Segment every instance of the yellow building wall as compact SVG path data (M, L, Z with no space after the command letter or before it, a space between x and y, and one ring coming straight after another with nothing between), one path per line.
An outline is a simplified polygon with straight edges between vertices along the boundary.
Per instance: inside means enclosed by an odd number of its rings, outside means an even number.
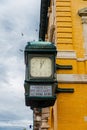
M62 75L66 74L66 78L68 77L68 79L59 80L58 87L61 88L74 88L74 93L63 93L57 94L57 99L55 104L50 110L49 124L50 126L49 130L87 130L87 59L85 59L84 41L83 32L83 25L81 19L82 18L78 15L78 11L83 8L86 7L87 7L87 0L55 0L55 43L57 47L58 53L63 52L65 53L62 55L66 56L65 57L57 55L57 61L56 59L57 64L64 65L72 65L72 70L57 70L57 75ZM75 56L71 56L68 54L72 54L68 52L74 52L75 54ZM69 74L72 78L73 79L69 79ZM65 54L66 54L67 52L67 56L64 55Z

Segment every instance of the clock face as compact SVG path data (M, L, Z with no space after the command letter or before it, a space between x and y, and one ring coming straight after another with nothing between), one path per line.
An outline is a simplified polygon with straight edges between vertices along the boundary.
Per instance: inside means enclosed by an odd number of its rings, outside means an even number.
M52 74L52 62L51 58L47 57L33 57L32 59L31 57L30 64L30 73L32 77L46 77L46 78L51 76Z

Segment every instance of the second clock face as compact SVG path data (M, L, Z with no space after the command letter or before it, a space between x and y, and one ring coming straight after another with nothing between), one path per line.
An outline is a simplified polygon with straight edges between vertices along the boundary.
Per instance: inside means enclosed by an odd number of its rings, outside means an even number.
M51 77L52 73L52 62L51 58L47 57L33 57L32 59L31 57L30 64L30 73L32 77L38 77L36 78L41 77L45 77L43 78L47 77L45 78Z

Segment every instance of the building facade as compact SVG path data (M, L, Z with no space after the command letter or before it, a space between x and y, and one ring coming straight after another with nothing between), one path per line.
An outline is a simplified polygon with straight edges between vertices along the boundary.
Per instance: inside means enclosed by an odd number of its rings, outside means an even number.
M41 0L40 21L39 34L39 38L45 41L50 41L54 43L56 45L57 49L57 54L56 63L60 65L72 65L72 69L70 70L57 70L57 74L58 86L60 88L72 88L74 89L74 93L61 93L57 94L57 99L54 106L49 108L44 108L42 109L41 118L39 129L54 130L82 130L86 130L87 128L87 0Z

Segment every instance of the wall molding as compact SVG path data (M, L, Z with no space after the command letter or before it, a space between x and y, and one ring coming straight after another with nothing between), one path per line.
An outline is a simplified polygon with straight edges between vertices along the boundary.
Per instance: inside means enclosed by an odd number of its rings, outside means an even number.
M87 7L83 8L78 11L79 16L87 16Z
M76 55L75 51L71 51L73 50L69 51L68 50L66 51L57 51L57 58L65 58L72 59L76 59Z
M59 83L77 83L80 84L78 83L82 84L87 83L87 74L57 74L57 79Z
M72 50L71 51L65 50L67 51L57 51L57 58L60 59L72 59L76 60L80 62L85 61L87 61L87 54L84 54L84 58L77 58L76 53L76 52Z

